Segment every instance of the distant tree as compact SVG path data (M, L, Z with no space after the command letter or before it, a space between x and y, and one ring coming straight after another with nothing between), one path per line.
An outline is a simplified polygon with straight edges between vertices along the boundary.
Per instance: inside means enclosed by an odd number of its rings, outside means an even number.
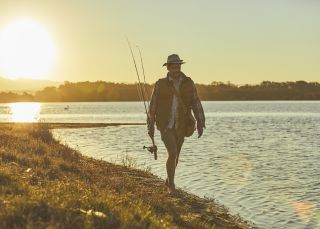
M65 80L64 84L57 87L47 87L42 90L38 91L33 95L26 93L21 94L10 92L4 92L0 93L0 102L36 101L45 102L64 102L62 101L73 102L110 101L139 101L138 87L138 83L129 84L100 81L92 82L87 81L74 83ZM212 81L209 85L201 84L195 84L199 95L202 100L320 100L320 84L317 82L308 82L300 80L295 82L283 82L263 81L259 84L252 85L248 84L240 86L233 84L229 81L226 83L218 81ZM149 100L154 86L154 84L146 84L145 86L147 100Z

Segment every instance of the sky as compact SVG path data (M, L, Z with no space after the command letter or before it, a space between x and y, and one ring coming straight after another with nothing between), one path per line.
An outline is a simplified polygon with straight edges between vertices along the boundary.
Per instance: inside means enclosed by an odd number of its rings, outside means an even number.
M52 62L46 73L37 78L59 81L93 81L100 80L125 83L137 82L137 78L129 48L125 37L128 37L133 47L138 65L140 61L136 45L141 48L147 83L153 83L158 79L165 76L167 71L162 65L170 54L176 53L187 63L182 66L182 71L198 83L208 84L214 81L231 82L237 84L255 84L266 80L273 81L294 81L299 80L320 81L320 0L215 0L164 0L160 1L142 0L54 0L0 0L0 34L11 22L19 20L31 20L38 23L49 34L51 43L50 50L54 49L54 58L48 59ZM0 61L0 76L6 77ZM37 52L41 60L41 52ZM30 52L30 59L34 55Z

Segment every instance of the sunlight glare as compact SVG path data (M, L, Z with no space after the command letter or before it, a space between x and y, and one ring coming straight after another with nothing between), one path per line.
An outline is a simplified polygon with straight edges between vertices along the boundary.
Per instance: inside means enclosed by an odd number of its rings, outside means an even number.
M41 103L27 102L23 102L19 103L12 103L10 104L11 116L10 120L13 122L35 122L39 121L39 116L41 108Z
M46 79L48 74L49 74L55 61L56 52L56 48L51 36L45 28L37 22L30 20L20 19L9 24L0 30L0 75L13 79L20 78L42 79Z

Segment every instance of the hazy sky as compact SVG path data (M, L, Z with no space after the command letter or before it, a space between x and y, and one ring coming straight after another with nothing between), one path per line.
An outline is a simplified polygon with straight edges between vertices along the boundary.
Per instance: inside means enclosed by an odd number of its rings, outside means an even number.
M166 74L166 69L162 66L169 54L176 53L187 63L182 66L182 71L199 83L209 83L213 81L230 81L234 83L258 83L264 80L281 81L293 81L297 80L320 81L320 0L196 0L163 0L159 1L145 0L54 0L27 0L0 0L0 30L12 21L22 18L27 18L39 22L50 34L56 46L56 61L51 73L43 77L53 80L64 81L100 80L131 83L137 81L135 71L125 38L127 34L133 46L139 45L143 53L147 82L152 83Z

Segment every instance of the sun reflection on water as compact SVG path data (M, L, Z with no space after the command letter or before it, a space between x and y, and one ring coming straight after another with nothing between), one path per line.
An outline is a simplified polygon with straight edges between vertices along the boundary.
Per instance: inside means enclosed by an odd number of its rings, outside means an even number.
M41 103L31 102L22 102L20 103L11 103L10 106L10 110L11 114L10 121L13 122L35 122L39 121L39 116L41 108Z

